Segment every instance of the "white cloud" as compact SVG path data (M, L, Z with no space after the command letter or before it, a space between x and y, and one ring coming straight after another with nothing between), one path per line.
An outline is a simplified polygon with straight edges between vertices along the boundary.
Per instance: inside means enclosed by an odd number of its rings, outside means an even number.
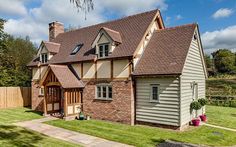
M202 36L202 42L204 47L206 51L213 51L217 49L223 48L232 49L236 49L236 25L232 26L230 26L224 29L212 31L213 32L205 32Z
M30 36L31 40L39 44L41 40L48 39L48 23L56 20L61 22L65 24L65 27L72 26L79 27L77 26L82 26L82 27L95 24L106 21L108 16L114 15L120 17L125 15L129 15L158 8L162 10L166 10L168 6L165 2L165 0L121 0L117 1L105 0L94 0L94 10L87 14L87 20L85 20L85 15L82 11L78 13L77 8L68 0L42 0L41 5L33 8L29 8L28 10L22 11L21 17L17 19L9 19L5 25L5 31L15 36L22 36L20 37ZM19 3L23 6L30 0L13 0L17 2L15 3ZM7 7L11 7L9 6L13 4L6 1L3 2L7 2ZM11 12L14 13L13 9ZM4 0L0 0L2 2Z
M22 16L27 14L27 10L25 6L24 5L24 1L16 0L0 0L0 13L1 15L16 16Z
M225 17L229 17L232 13L233 15L233 10L231 9L226 8L222 8L218 10L211 16L215 19L224 18Z
M184 19L183 18L183 16L179 14L180 15L176 15L175 19L178 20Z
M80 26L85 26L98 23L103 21L105 20L102 16L100 11L102 11L100 9L96 9L90 13L87 14L87 20L85 20L85 14L82 12L78 13L76 8L69 1L65 0L53 0L47 1L49 0L43 0L41 6L36 8L33 8L29 9L27 15L21 18L17 19L11 19L7 20L7 21L4 27L5 27L5 31L15 36L25 37L26 36L30 36L31 40L36 43L38 44L43 40L47 40L48 38L48 23L49 23L56 20L61 22L65 24L65 27L68 27L70 25L77 27Z
M137 13L159 8L161 10L165 10L169 7L168 6L165 2L165 0L129 0L99 0L99 6L101 6L105 7L105 10L109 12L117 13L125 16ZM95 6L96 8L96 5Z

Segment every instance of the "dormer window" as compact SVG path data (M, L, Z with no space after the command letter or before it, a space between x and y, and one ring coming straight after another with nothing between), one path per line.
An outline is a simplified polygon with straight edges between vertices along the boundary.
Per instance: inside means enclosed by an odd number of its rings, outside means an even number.
M74 55L82 48L83 44L78 44L73 50L70 55Z
M109 44L103 44L99 45L99 53L98 54L99 58L107 57L109 53Z
M47 53L42 53L41 56L41 61L42 63L46 63L48 60L48 58Z

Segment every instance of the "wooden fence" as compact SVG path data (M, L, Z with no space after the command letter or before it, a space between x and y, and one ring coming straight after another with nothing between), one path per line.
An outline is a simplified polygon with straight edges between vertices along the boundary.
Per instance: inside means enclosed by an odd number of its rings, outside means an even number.
M208 100L208 104L212 105L221 106L232 107L236 107L236 96L230 96L214 95L209 95L207 96L206 96Z
M31 88L29 87L0 87L0 109L3 108L10 108L19 107L30 106L31 104Z

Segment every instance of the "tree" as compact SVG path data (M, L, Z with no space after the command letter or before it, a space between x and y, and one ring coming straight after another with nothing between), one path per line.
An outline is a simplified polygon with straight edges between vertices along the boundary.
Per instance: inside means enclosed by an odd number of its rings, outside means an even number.
M235 61L235 54L230 51L231 50L225 49L220 49L217 51L212 53L213 58L214 60L215 68L216 68L218 72L223 73L232 73L236 72Z
M70 0L71 4L72 2L77 8L79 13L79 11L84 11L85 15L85 19L86 21L86 17L87 13L94 9L94 5L93 0Z
M0 25L0 29L2 38L0 40L0 86L30 86L31 80L31 72L26 66L32 59L33 57L36 53L36 49L32 43L29 39L15 38L3 32L3 25L4 24Z
M209 55L206 55L204 56L206 65L207 68L212 68L212 64L213 66L212 61L212 60Z

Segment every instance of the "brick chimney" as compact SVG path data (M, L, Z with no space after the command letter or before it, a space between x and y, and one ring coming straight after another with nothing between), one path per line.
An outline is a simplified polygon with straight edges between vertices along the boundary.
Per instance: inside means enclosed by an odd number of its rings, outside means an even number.
M61 23L57 21L56 21L49 23L49 40L50 42L54 40L60 33L64 33L64 25Z

